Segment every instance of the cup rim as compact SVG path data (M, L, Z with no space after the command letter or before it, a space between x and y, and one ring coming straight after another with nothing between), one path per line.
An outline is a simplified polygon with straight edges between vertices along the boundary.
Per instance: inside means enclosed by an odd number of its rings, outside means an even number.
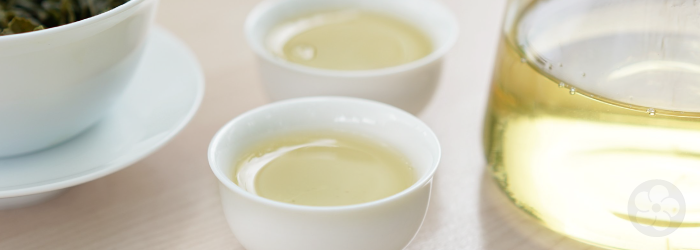
M383 68L364 70L337 70L317 68L294 63L288 61L274 56L261 44L255 41L253 37L254 27L271 9L282 3L295 0L265 0L254 7L249 13L245 20L244 29L246 39L248 44L259 57L278 66L300 72L313 75L354 78L361 77L369 77L389 75L401 72L413 70L434 62L444 57L457 41L459 34L459 25L454 13L441 3L437 1L425 0L417 0L428 4L432 4L448 15L444 17L449 20L451 31L446 40L429 54L417 60L407 63L389 67Z
M441 147L438 139L434 132L421 120L409 113L393 106L375 101L358 98L334 96L319 96L317 97L307 97L291 99L267 104L248 111L236 117L228 122L221 128L217 132L211 141L208 148L208 161L211 169L220 183L230 190L258 203L262 203L266 205L283 209L288 209L302 211L339 211L363 209L377 206L387 203L414 192L421 187L431 182L438 167L441 159ZM428 132L429 140L433 141L437 147L436 150L436 156L427 172L425 173L409 187L400 192L381 199L363 203L338 206L315 206L291 204L273 200L256 195L246 191L232 181L218 166L215 156L216 147L218 148L226 133L232 129L232 127L246 118L257 113L265 112L276 107L307 102L328 102L339 101L376 105L379 108L387 109L392 113L399 114L409 119L413 123L423 128Z
M0 43L5 42L9 42L14 40L31 39L41 36L47 36L58 33L73 29L77 29L105 19L108 19L133 7L147 1L155 1L153 0L129 0L123 4L107 11L81 20L58 26L41 30L9 35L0 36Z

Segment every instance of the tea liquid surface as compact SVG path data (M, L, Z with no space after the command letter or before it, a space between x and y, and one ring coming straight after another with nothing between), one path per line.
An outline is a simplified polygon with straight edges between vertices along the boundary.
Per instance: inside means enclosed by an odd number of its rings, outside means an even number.
M316 206L336 206L357 204L382 199L400 192L409 187L416 181L413 167L402 154L389 147L362 136L331 131L317 132L297 132L271 138L255 145L242 156L235 167L233 181L247 191L269 199L294 204Z
M365 70L376 69L400 65L414 61L424 57L432 52L432 45L430 40L422 31L408 23L393 17L377 13L354 10L340 10L316 13L282 23L271 30L267 40L267 46L275 55L288 61L311 67L336 70Z

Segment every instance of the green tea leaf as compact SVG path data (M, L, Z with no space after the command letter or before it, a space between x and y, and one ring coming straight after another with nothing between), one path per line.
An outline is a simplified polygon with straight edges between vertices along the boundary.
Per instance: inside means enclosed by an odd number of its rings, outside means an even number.
M0 36L40 30L46 28L50 28L74 22L100 14L110 10L128 1L129 0L0 0Z
M35 29L36 25L32 24L33 23L29 20L25 18L19 17L15 17L9 22L7 31L8 30L9 30L15 34L20 33L32 31Z

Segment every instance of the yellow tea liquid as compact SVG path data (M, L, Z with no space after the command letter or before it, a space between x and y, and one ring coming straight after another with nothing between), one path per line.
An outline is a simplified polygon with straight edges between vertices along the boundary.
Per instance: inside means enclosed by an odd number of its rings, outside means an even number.
M382 199L398 193L411 186L416 180L413 168L405 157L391 148L364 137L340 132L324 131L326 132L299 132L275 137L261 142L254 146L237 162L232 180L247 191L272 200L294 204L314 206L337 206L357 204Z
M553 40L521 40L537 32L519 34L517 21L512 33L505 34L500 43L485 124L484 144L489 166L497 183L517 207L558 232L596 245L618 249L700 249L700 125L700 60L695 43L689 43L687 38L669 34L614 33L608 35L584 36L569 42ZM647 181L670 183L683 193L681 197L662 185L646 186ZM532 4L533 11L546 12L547 2ZM553 42L551 47L541 46L538 42ZM666 228L676 229L671 234L663 235ZM607 8L626 7L611 3ZM626 10L620 9L608 13L621 13Z
M365 70L376 69L400 65L414 61L424 57L432 52L432 44L428 37L417 28L405 22L389 16L376 13L353 10L341 10L317 13L285 22L273 28L268 36L267 43L268 48L277 56L292 62L307 66L326 69L341 70Z

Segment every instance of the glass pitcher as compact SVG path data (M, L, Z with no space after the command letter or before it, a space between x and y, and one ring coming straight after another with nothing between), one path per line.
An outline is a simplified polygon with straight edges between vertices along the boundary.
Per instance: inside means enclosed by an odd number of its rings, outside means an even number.
M516 206L552 229L573 238L603 247L618 249L700 249L700 1L688 0L510 0L508 5L494 73L485 125L484 144L489 166L495 180Z

